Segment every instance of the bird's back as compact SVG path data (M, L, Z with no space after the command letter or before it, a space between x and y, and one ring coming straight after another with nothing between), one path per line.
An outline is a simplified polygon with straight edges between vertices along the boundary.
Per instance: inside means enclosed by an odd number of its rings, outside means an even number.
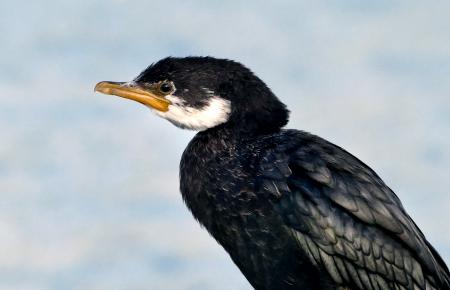
M345 286L351 289L450 289L450 275L445 264L404 210L399 200L373 171L356 158L340 148L318 137L297 130L283 130L279 133L251 138L235 139L219 131L203 132L196 136L184 153L181 165L181 189L184 199L194 215L229 253L233 260L256 289L340 289Z

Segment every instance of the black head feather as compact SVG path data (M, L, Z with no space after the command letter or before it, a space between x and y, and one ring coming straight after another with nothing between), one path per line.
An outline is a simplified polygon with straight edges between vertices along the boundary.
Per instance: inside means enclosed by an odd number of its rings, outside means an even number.
M260 78L256 77L253 72L238 62L226 59L218 59L211 57L189 57L181 58L167 57L150 66L134 80L138 83L153 83L165 80L172 81L176 87L175 95L183 99L189 107L201 108L211 96L211 92L216 96L231 101L231 112L228 121L223 125L236 128L235 130L258 133L267 133L279 130L288 122L288 111L285 106L273 93Z

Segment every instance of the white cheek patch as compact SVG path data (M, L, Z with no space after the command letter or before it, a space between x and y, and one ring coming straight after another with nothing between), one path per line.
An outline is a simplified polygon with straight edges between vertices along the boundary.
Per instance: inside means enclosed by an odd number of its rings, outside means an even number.
M179 127L195 130L204 130L211 128L228 121L229 115L231 111L231 105L230 101L224 99L216 96L211 96L205 105L199 108L190 107L180 98L173 95L170 95L166 97L171 103L167 112L163 112L154 110L158 115L168 120Z

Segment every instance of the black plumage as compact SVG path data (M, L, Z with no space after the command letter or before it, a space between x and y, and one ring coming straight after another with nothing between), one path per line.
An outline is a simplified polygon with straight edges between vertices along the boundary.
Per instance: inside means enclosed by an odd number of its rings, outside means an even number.
M150 67L134 81L143 89L150 84L170 79L178 89L174 94L185 100L184 105L202 109L209 96L201 92L203 87L231 103L231 111L226 121L198 133L190 143L183 154L180 166L180 186L183 199L195 217L227 251L232 259L255 289L301 290L362 289L379 290L383 289L410 290L450 290L450 273L444 262L406 212L398 198L376 173L351 154L319 137L302 131L281 129L288 121L288 111L264 83L249 70L236 62L209 58L168 58Z

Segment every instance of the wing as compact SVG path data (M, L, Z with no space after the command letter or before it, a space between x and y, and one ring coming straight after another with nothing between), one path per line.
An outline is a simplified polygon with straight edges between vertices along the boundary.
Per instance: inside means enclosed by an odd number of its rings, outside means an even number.
M447 267L406 212L397 197L372 170L346 151L318 137L301 132L294 136L288 136L289 143L285 139L267 143L277 144L284 143L289 145L275 146L264 151L261 159L259 181L260 189L273 196L275 207L282 217L285 224L302 249L314 264L323 269L339 284L359 289L424 289L450 289L450 275Z

